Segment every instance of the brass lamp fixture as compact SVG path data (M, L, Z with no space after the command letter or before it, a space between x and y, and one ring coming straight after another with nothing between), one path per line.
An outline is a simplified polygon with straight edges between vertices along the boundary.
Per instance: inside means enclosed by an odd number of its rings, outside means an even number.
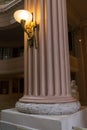
M27 35L28 37L28 41L29 47L35 47L37 49L38 48L39 38L39 25L34 22L33 19L33 14L26 10L21 10L23 9L19 10L18 10L14 12L14 17L17 22L20 23L24 31Z

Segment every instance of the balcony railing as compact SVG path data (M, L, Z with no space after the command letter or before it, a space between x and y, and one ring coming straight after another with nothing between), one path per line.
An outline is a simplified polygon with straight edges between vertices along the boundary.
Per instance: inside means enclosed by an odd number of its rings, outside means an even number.
M24 71L24 57L22 56L20 57L18 57L6 60L0 60L0 74L10 74L19 73L23 73Z

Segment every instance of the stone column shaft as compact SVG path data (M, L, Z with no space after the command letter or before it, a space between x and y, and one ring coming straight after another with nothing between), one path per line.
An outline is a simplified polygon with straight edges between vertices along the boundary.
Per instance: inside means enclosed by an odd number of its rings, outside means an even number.
M41 0L43 1L37 0L39 1L34 0L26 2L29 3L29 10L33 11L35 12L34 17L35 22L38 15L36 12L39 10L37 8L41 9L40 10L39 14L40 20L39 22L40 26L40 39L39 48L38 50L31 48L30 49L27 45L27 51L26 53L27 57L26 62L28 61L27 65L28 75L28 83L27 87L26 87L28 91L28 95L33 97L36 96L46 98L47 96L50 97L50 96L54 98L55 96L62 97L69 96L70 94L70 78L69 59L68 43L67 36L67 25L66 10L65 6L66 4L63 0L59 1L61 0L50 1L50 0L45 1ZM62 13L62 18L61 16Z
M29 48L27 44L25 42L25 48L27 48L25 53L25 91L24 95L20 100L19 98L19 102L24 103L38 103L39 105L44 103L45 104L52 104L56 103L58 106L58 103L65 103L76 102L76 98L75 100L71 95L70 84L70 72L69 57L68 40L67 21L66 4L66 0L26 0L25 3L25 8L32 12L33 12L34 20L38 23L39 23L40 28L39 33L39 48L37 49L33 48Z

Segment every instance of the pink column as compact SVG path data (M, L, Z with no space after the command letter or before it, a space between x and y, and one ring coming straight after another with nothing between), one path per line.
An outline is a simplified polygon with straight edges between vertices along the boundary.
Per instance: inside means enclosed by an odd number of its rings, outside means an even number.
M26 107L26 102L29 105L33 103L33 105L37 103L38 107L40 107L43 103L46 108L47 106L45 105L53 105L54 107L54 103L58 105L63 104L69 104L74 103L76 109L75 110L76 112L79 108L79 106L76 100L71 96L70 83L70 70L69 57L68 40L67 21L66 4L66 0L26 0L25 3L25 8L34 13L34 20L40 25L39 38L39 48L37 49L33 48L29 48L25 36L25 85L25 89L24 96L20 99L19 100L18 104L16 105L19 111L24 111L25 112L23 109L21 110L19 103L20 104L21 102L23 107L23 103ZM28 105L28 110L29 110L29 106ZM43 112L42 108L41 109Z

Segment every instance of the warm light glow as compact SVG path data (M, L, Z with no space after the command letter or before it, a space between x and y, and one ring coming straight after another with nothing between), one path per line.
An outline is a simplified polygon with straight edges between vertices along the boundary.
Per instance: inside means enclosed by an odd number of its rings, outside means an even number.
M31 20L32 22L32 15L29 11L25 10L18 10L14 13L14 17L16 21L20 23L22 21L20 20L25 20L27 25Z
M26 10L18 10L14 12L14 17L17 22L20 23L24 31L27 35L28 37L28 41L29 47L34 47L36 50L38 48L39 42L38 44L39 40L39 24L37 24L34 22L32 17L34 16L28 11Z
M82 42L82 39L77 40L80 42Z

